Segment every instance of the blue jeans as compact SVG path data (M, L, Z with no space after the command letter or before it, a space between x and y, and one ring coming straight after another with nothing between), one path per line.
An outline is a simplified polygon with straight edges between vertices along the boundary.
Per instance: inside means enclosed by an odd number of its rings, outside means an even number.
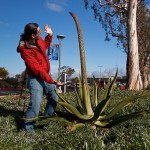
M43 79L36 77L32 75L29 75L28 78L28 87L30 91L30 99L28 107L26 112L24 116L24 118L34 118L38 117L40 109L41 102L43 97L43 94L46 94L47 100L47 102L44 113L45 116L52 116L57 105L58 98L56 93L55 92L55 85L46 83ZM23 127L26 131L31 132L33 131L34 127L35 121L27 120L24 121L24 125Z

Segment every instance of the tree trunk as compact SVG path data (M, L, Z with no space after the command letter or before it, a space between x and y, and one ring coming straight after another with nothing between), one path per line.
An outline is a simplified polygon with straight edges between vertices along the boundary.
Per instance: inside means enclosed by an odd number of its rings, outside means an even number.
M139 90L143 88L142 83L140 72L139 66L139 62L138 47L137 33L136 24L136 18L137 4L137 0L129 0L128 17L128 58L127 62L128 68L127 74L128 73L127 89L130 90Z
M145 50L141 49L141 47L138 48L139 52L139 58L140 64L139 65L140 69L141 77L143 84L143 88L146 88L148 85L148 68L147 63L148 65L147 61L148 62L146 59L145 57L144 59L145 55L144 57L144 52L143 51ZM140 45L140 42L139 43Z
M148 85L148 67L146 66L144 66L143 77L143 86L145 89Z

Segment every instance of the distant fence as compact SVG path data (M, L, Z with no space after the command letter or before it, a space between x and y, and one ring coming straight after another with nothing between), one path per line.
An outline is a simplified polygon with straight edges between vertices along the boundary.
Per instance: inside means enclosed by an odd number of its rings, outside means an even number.
M20 91L22 89L20 88L0 88L0 91Z

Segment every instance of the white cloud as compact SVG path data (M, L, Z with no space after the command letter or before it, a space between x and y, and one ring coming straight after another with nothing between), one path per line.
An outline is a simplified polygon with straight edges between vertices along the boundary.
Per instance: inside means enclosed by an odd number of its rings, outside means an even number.
M59 1L53 0L49 1L47 0L46 2L46 6L49 10L57 12L61 12L65 10L65 5L66 7L67 1L65 0Z

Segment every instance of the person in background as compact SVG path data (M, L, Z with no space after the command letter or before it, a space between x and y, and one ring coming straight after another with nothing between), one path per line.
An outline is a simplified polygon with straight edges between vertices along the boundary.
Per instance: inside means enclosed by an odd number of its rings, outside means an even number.
M24 31L24 32L21 36L19 44L17 48L17 52L20 53L21 57L24 61L26 66L26 70L28 77L27 83L30 93L30 99L28 107L24 115L25 120L24 121L23 129L29 132L30 132L34 131L34 127L35 121L30 120L29 118L34 118L38 117L40 109L41 102L43 97L43 94L46 94L47 100L46 109L45 107L44 115L47 116L52 116L54 112L57 105L58 98L56 93L55 92L55 85L60 86L64 84L62 82L54 80L53 79L50 74L50 64L46 51L50 45L52 41L52 37L53 33L50 27L47 25L44 26L45 30L45 32L47 35L44 40L40 36L42 31L37 23L30 23L25 26Z

